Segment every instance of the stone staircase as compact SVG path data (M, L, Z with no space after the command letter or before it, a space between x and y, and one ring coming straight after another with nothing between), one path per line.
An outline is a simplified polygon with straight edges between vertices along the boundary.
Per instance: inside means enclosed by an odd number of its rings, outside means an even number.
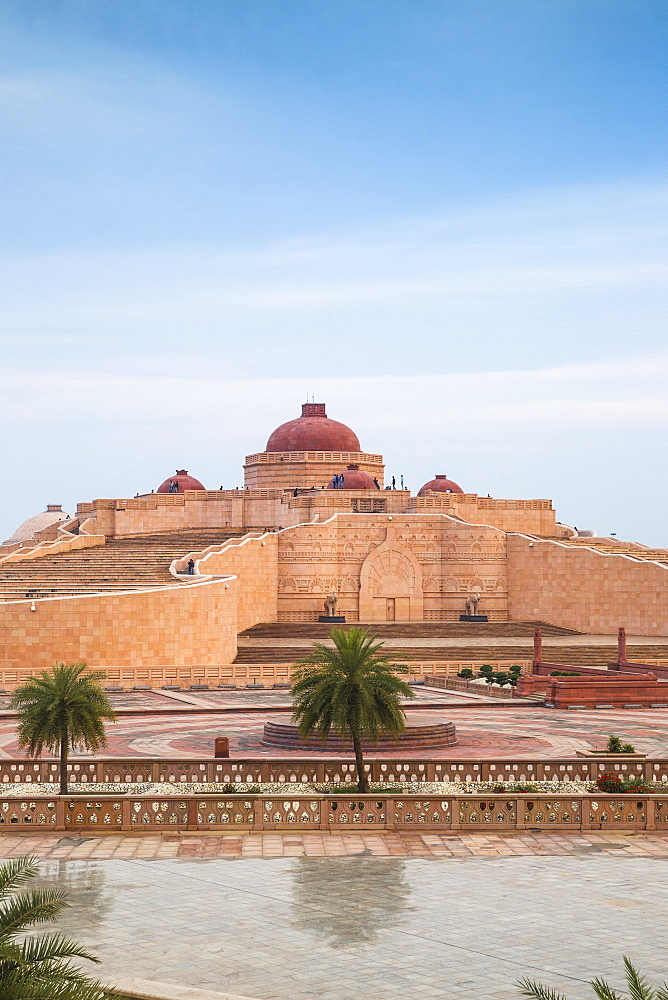
M236 537L242 537L245 532L232 532L221 529L161 533L123 538L111 538L103 545L50 556L0 564L0 598L7 600L141 589L173 585L180 583L169 571L170 562L174 559Z
M393 638L492 638L533 637L535 627L540 626L543 637L576 635L580 634L575 630L535 621L522 622L510 621L480 623L460 622L426 622L422 621L404 622L381 622L372 623L350 622L341 626L345 629L352 627L368 628L385 640ZM278 622L259 624L240 634L242 639L271 638L320 639L326 637L331 629L329 624L317 622Z
M570 547L577 548L588 547L593 548L604 554L619 555L624 555L641 560L656 561L668 566L668 549L646 547L638 544L614 540L610 538L595 537L593 538L580 538L560 539L560 541Z
M385 644L386 652L406 657L410 661L432 662L443 661L499 661L532 659L533 653L531 639L535 625L540 625L543 636L543 657L545 661L568 665L606 668L607 664L616 660L617 647L613 637L606 645L588 644L583 636L583 642L557 646L549 644L549 637L581 635L575 631L538 622L438 623L425 622L387 623L379 622L368 626ZM245 631L239 637L239 647L235 663L293 663L308 653L304 640L315 642L325 640L330 627L322 623L263 623ZM629 660L668 659L668 645L628 645ZM461 646L455 642L444 645L423 645L420 639L462 639ZM393 639L412 640L411 645L393 645ZM289 639L300 640L300 644L291 645ZM508 641L523 638L522 644ZM494 639L506 640L495 644ZM471 639L486 640L478 643Z

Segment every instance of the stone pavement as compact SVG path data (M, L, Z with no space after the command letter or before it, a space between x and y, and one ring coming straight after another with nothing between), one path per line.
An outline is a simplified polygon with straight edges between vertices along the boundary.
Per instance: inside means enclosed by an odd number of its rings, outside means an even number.
M379 857L467 858L479 856L575 856L597 854L668 858L668 835L657 833L528 833L404 833L388 832L332 834L315 832L299 833L278 833L208 834L194 833L76 835L68 834L0 835L0 857L5 858L29 854L41 859L79 860L205 858L348 857L370 856Z
M420 716L425 722L454 721L457 729L458 745L449 748L430 750L429 756L435 759L465 759L507 757L553 757L574 756L576 750L603 746L611 732L617 734L651 756L668 756L668 710L657 709L637 710L558 711L530 706L489 709L476 705L461 711L448 707L421 710ZM242 713L201 715L185 713L176 716L150 712L142 716L124 717L107 727L108 743L104 756L135 756L185 758L212 757L215 737L229 736L231 757L303 757L309 754L261 746L263 725L272 715L250 711ZM17 746L14 720L2 719L0 723L0 757L23 757ZM424 751L412 750L401 755L407 757L424 757ZM396 752L369 755L397 757Z
M261 1000L473 1000L505 1000L519 996L514 983L525 974L546 982L576 999L591 996L585 980L602 974L621 986L621 954L628 954L655 983L664 980L668 932L668 859L662 856L628 856L625 849L591 852L595 837L567 838L583 850L563 856L353 857L306 857L224 860L206 859L75 861L54 859L43 862L44 880L69 890L72 905L58 925L102 958L101 976L133 976L243 994ZM367 837L359 837L360 854ZM505 838L488 837L489 845Z

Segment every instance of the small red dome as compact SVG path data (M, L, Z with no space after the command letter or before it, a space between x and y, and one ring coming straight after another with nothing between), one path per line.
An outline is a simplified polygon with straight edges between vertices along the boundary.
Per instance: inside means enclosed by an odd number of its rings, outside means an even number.
M328 418L325 411L325 404L306 403L302 405L302 413L300 417L280 425L270 436L266 446L266 452L312 451L331 451L360 453L361 449L358 438L351 429L341 423Z
M374 480L370 475L359 469L359 465L355 464L350 464L342 475L343 479L343 486L335 486L333 478L328 485L326 489L339 489L359 490L378 489Z
M196 479L188 474L187 470L176 470L175 475L164 481L158 488L156 492L161 494L172 493L182 493L187 490L205 490L205 487Z
M418 496L428 492L439 492L463 494L464 492L460 486L449 479L444 475L437 475L434 479L424 484L418 492Z

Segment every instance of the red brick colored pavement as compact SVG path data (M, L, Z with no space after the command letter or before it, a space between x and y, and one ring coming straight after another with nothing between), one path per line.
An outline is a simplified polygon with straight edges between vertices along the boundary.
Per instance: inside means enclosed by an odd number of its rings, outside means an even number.
M41 859L86 860L96 861L114 859L227 858L325 857L350 856L457 858L462 859L481 856L582 856L597 854L668 858L668 835L652 833L579 834L549 833L531 834L526 832L514 834L473 833L469 834L361 833L340 835L314 832L310 833L277 833L224 835L191 833L156 835L111 834L102 836L42 835L0 835L0 859L29 854Z
M668 756L668 709L635 710L556 711L537 706L493 711L480 707L458 714L444 709L429 709L419 713L425 722L449 720L456 724L458 744L449 748L429 750L428 757L438 759L459 759L507 757L554 757L574 755L576 750L602 746L611 732L618 734L652 756ZM104 756L171 757L212 757L215 736L229 736L231 757L267 757L318 756L317 752L287 751L261 746L262 728L271 715L251 711L203 716L186 712L177 716L148 712L144 715L120 718L117 723L107 726L108 744ZM14 720L0 719L0 757L23 757L16 744ZM413 750L401 755L408 757L425 757L425 751ZM386 754L374 752L373 756L398 757L396 751Z

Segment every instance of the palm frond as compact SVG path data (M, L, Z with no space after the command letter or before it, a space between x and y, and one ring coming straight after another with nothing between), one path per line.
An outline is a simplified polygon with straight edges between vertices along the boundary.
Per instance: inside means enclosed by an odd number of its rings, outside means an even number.
M5 861L0 867L0 899L24 885L37 876L39 870L36 859L32 857L19 857Z
M0 936L10 936L27 927L54 920L68 905L66 893L62 890L51 888L35 889L18 894L3 902L0 906Z
M606 981L599 978L596 978L590 981L590 985L598 1000L622 1000L621 995L610 986Z
M43 962L49 962L73 957L84 958L98 965L99 959L87 952L84 948L62 934L55 932L30 938L23 942L22 948L24 961L29 964Z
M69 978L63 978L61 970L55 969L50 972L36 977L17 971L2 977L0 981L0 1000L106 1000L112 996L110 989L97 980L92 980L83 974ZM121 1000L115 994L113 1000Z
M656 995L655 991L644 977L639 972L627 956L623 956L623 959L628 990L631 1000L656 1000Z
M556 991L545 985L528 978L524 978L516 983L519 991L520 995L532 998L535 1000L567 1000L565 994Z
M26 890L10 894L10 887L20 885L38 875L38 869L34 859L26 857L0 863L0 886L5 887L0 906L0 1000L105 1000L109 990L89 977L69 959L86 959L97 963L96 958L75 942L56 932L39 936L27 936L18 944L15 937L36 924L53 920L68 904L65 892L52 888Z

